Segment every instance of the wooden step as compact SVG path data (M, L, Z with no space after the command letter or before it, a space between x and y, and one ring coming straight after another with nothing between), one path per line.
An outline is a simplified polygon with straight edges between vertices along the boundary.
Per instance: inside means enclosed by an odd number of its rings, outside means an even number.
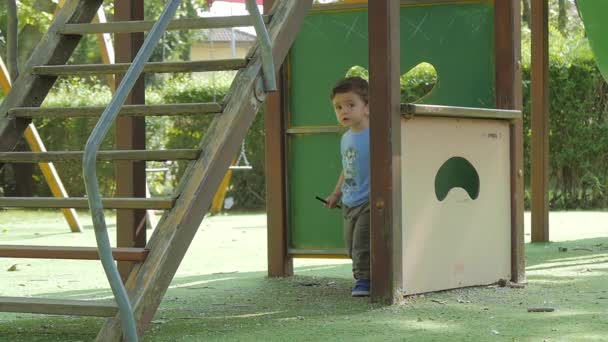
M76 34L80 35L85 34L112 33L124 33L143 32L150 31L156 21L118 21L114 22L85 24L66 24L58 30L60 34ZM239 16L197 18L174 19L168 26L167 30L211 29L218 28L252 26L252 21L250 15L243 15ZM269 16L263 16L265 24L269 22Z
M10 312L25 313L42 314L67 315L105 317L112 317L116 315L118 311L118 307L115 303L107 301L74 300L64 299L34 298L18 297L0 297L0 312Z
M54 259L96 260L100 260L97 247L80 247L58 246L45 246L23 245L0 245L0 257L17 258L31 258ZM120 261L126 261L141 262L145 260L149 251L144 248L112 248L112 254L115 260Z
M80 197L64 198L46 197L0 197L0 208L78 208L89 209L88 198ZM175 200L171 198L162 197L164 198L102 198L104 209L154 209L163 210L172 208Z
M217 114L222 112L222 105L218 103L194 103L192 104L172 104L150 105L124 105L119 112L119 116L158 116L181 115L190 115ZM99 117L107 107L99 106L97 107L23 107L13 108L9 110L9 115L15 117L31 118L40 117Z
M196 160L201 150L193 149L175 149L173 150L127 150L105 151L99 151L97 154L97 160L121 160L144 161L190 160ZM11 163L27 163L54 162L82 160L84 151L52 151L50 152L0 152L0 162Z
M151 62L146 64L143 71L145 73L169 73L194 72L237 70L247 66L247 59L223 59L221 60L189 61L183 62ZM104 74L125 74L132 63L117 63L115 64L92 64L70 65L51 65L37 66L32 68L32 73L37 75L50 76L56 76Z

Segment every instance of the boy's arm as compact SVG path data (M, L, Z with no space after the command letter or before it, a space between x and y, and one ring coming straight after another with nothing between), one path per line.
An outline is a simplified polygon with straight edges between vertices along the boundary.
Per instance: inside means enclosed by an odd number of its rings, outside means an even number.
M344 177L343 172L341 172L334 190L326 199L326 205L324 205L328 208L332 208L336 207L337 204L341 198L342 194L342 185L344 181Z

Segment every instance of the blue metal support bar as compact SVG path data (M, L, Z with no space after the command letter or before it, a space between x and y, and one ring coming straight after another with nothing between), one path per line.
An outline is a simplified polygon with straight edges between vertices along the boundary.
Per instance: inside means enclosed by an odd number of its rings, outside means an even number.
M272 44L262 16L257 6L256 0L246 0L246 7L253 20L253 25L255 29L259 45L261 49L262 61L262 67L265 90L267 92L272 92L277 91L276 78L273 58L272 53Z
M96 155L101 143L117 116L128 95L150 57L153 51L175 14L175 13L182 0L170 0L157 22L147 36L141 48L114 95L110 103L101 116L86 144L83 159L83 174L100 257L102 264L117 302L121 319L123 334L128 342L138 342L137 326L132 308L127 292L119 274L113 258L105 220L99 187L96 175Z
M7 65L11 82L14 83L18 76L18 18L16 0L7 0L8 14L7 42Z

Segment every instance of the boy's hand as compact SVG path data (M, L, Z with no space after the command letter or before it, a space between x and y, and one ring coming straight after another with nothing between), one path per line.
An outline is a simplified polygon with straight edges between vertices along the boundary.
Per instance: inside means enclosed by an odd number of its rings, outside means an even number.
M341 197L341 194L335 193L330 194L325 200L326 202L325 207L328 208L335 208L337 205Z

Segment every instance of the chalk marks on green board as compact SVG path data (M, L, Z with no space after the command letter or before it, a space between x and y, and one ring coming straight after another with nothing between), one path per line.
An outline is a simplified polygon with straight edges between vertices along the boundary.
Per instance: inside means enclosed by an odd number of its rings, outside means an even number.
M348 41L352 35L358 39L367 40L367 31L365 34L360 32L359 29L361 25L358 25L359 19L360 21L361 16L355 16L352 22L346 23L342 21L332 20L331 22L340 29L346 31L344 37L344 41Z
M426 13L425 15L420 18L415 18L416 22L412 22L411 20L405 19L405 23L411 27L411 32L409 38L410 40L418 35L424 36L423 37L427 40L431 40L431 38L425 33L423 29L429 15L429 13Z

